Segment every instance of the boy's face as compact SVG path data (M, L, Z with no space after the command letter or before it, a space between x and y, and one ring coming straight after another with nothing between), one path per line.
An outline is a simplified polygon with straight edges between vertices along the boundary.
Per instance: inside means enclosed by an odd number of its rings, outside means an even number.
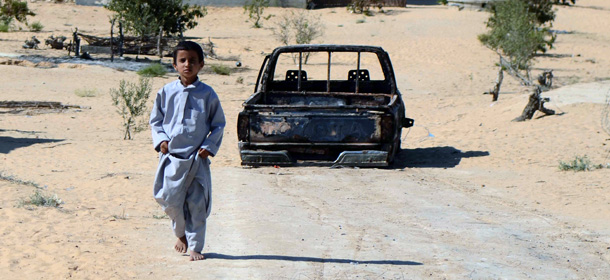
M196 51L192 50L180 50L177 52L175 64L173 62L173 66L177 72L178 71L181 77L187 81L192 82L197 76L199 72L204 66L204 62L200 61Z

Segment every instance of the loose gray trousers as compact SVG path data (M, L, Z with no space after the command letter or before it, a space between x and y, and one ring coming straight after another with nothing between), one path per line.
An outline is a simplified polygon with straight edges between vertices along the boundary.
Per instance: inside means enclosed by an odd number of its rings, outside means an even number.
M186 159L182 159L169 154L160 154L160 160L155 178L154 187L154 196L156 200L162 207L165 212L172 220L172 227L177 238L186 236L189 250L201 253L205 242L206 220L210 213L211 209L211 174L209 166L209 159L203 159L194 153Z

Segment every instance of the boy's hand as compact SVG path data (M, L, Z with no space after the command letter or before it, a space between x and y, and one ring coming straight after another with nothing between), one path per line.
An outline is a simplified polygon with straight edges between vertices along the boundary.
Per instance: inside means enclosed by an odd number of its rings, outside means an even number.
M167 154L169 152L168 149L168 141L163 141L162 143L161 141L160 147L159 145L160 149L160 150L163 154Z
M198 154L201 158L205 159L209 157L211 154L210 152L205 149L201 148L200 148L198 152Z

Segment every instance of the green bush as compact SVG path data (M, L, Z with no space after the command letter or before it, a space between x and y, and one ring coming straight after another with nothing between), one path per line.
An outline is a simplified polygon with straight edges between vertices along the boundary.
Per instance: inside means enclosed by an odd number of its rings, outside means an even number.
M47 195L38 190L36 190L34 194L33 194L27 199L22 199L18 206L21 207L26 207L30 205L41 207L58 207L64 203L56 194L52 195Z
M183 4L181 0L111 0L105 8L116 13L114 18L123 22L125 27L126 32L139 36L154 36L158 35L161 27L163 27L163 33L168 36L173 36L180 35L186 30L194 28L198 25L197 19L207 15L207 8L195 5L191 6L187 4Z
M37 32L41 31L44 27L39 21L35 21L37 22L33 22L30 26L29 24L30 30L30 31Z
M5 22L0 22L0 32L9 32L10 28L10 24L4 23Z
M231 68L227 66L223 65L217 65L213 64L212 66L211 64L211 68L214 73L221 75L227 75L227 76L231 74Z
M113 103L117 109L117 113L119 113L123 119L123 125L125 129L124 139L132 140L132 132L138 132L143 130L147 125L146 120L141 120L141 116L145 113L146 105L152 89L152 86L149 78L143 77L139 79L139 84L131 83L121 79L118 89L111 89L110 92Z
M167 72L167 71L166 67L158 63L156 63L145 67L136 72L138 73L136 74L147 77L159 77L164 76Z
M582 156L577 156L572 160L567 162L561 161L559 163L559 169L563 171L570 171L568 170L577 171L588 171L600 168L603 166L599 165L594 165L586 155Z
M13 19L23 23L27 23L27 16L36 16L27 6L27 2L22 2L18 0L4 0L0 8L0 21L8 25L12 22Z

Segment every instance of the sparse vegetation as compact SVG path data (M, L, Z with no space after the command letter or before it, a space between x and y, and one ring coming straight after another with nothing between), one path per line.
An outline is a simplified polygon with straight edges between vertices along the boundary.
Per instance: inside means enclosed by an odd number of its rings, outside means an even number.
M25 181L21 179L15 177L11 175L7 175L0 172L0 180L7 181L16 184L28 186L31 186L36 188L40 188L40 187L37 183L30 181Z
M319 17L315 17L308 13L308 11L302 11L298 12L293 12L283 15L277 23L273 31L275 36L278 41L285 45L296 44L309 44L323 35L324 31ZM305 54L305 58L304 62L306 65L309 55L310 54Z
M244 78L240 76L240 78L239 76L236 80L236 83L241 84L245 83L244 82Z
M121 214L119 215L112 215L112 219L113 218L116 220L126 220L128 219L128 215L125 214L125 209L123 209Z
M139 84L131 83L121 79L118 89L111 89L110 92L113 103L117 109L117 111L123 119L123 125L125 130L124 139L132 140L132 133L142 131L146 126L146 121L141 119L141 117L145 112L147 102L152 88L150 78L143 77L139 79Z
M167 72L167 71L166 67L158 63L154 63L139 70L137 73L138 74L142 76L149 77L159 77L164 76Z
M23 199L18 203L17 207L24 207L28 208L28 206L47 207L58 207L64 203L56 194L50 195L42 193L40 190L36 190L29 198Z
M582 156L576 156L573 160L565 162L560 160L559 165L559 169L562 171L591 171L591 170L603 168L603 165L599 164L598 165L594 165L589 158L586 155Z
M274 29L274 34L278 40L284 45L288 45L293 43L298 44L309 44L317 38L323 36L323 26L320 22L320 18L311 16L307 11L303 11L299 12L292 12L281 17Z
M383 1L379 0L352 0L352 1L347 7L348 11L353 12L351 13L363 14L367 16L371 16L373 15L371 11L371 6L377 7L379 11L383 12Z
M261 20L263 19L268 20L272 15L266 16L268 17L263 17L264 9L269 7L269 0L253 0L245 3L244 7L244 13L248 13L249 21L253 23L254 28L262 28Z
M76 89L74 93L75 93L76 96L83 97L93 97L97 96L97 90L95 89L89 89L83 88L85 89Z
M37 22L33 22L30 26L29 24L30 30L30 31L37 32L39 32L43 30L44 27L39 21L35 21Z
M168 215L164 213L165 214L160 215L154 214L151 216L155 219L169 219L169 216Z
M223 75L227 75L227 76L231 74L231 68L227 66L224 65L212 64L210 67L215 74Z

